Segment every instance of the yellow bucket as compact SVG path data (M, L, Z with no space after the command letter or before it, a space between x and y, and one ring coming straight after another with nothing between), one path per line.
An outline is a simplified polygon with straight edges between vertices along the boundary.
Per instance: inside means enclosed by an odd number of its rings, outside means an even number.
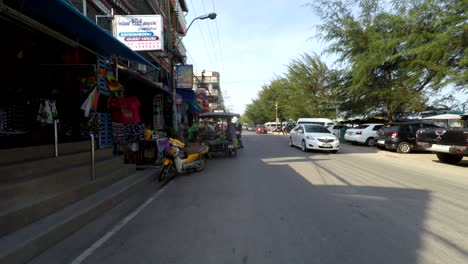
M146 129L144 132L144 138L147 139L151 139L152 137L153 132L152 130Z

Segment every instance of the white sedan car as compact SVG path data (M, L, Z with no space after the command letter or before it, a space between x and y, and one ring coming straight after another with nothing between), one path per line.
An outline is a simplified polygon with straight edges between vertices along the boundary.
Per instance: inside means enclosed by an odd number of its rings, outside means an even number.
M356 144L356 143L360 144L364 144L369 146L371 147L375 145L375 139L377 135L377 131L383 126L383 124L369 123L365 124L362 124L354 128L347 129L344 138L347 141Z
M324 126L315 124L300 124L293 128L290 132L289 145L301 147L302 151L313 150L322 150L329 151L335 153L340 149L339 139L326 128Z

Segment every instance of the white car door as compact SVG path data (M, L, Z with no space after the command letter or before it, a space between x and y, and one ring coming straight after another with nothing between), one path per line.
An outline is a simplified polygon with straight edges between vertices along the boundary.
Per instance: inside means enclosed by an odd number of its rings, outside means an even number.
M292 138L293 145L297 146L298 129L298 127L300 126L297 126L292 129L292 134L291 138Z
M297 133L296 142L297 146L301 146L303 138L304 138L304 129L303 125L299 125L297 129Z

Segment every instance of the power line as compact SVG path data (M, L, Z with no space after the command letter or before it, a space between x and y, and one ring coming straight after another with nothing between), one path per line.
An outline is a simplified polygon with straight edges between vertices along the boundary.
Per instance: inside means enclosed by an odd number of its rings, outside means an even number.
M211 29L211 25L207 24L209 35L211 42L211 44L213 48L213 52L215 59L216 65L217 63L219 67L219 61L217 57L217 50L213 40L213 34ZM202 0L202 5L204 13L207 13L207 10L206 12L204 1Z
M213 64L213 63L212 59L210 55L210 52L208 52L207 44L206 43L203 32L201 29L201 27L198 27L198 28L200 32L200 34L202 38L205 49L207 52L207 56L210 62L210 64L214 65ZM194 13L195 17L198 17L193 4L192 0L191 0L192 8L193 11L194 9Z
M242 83L257 82L265 82L265 80L237 80L235 81L223 81L223 83Z
M195 60L189 51L188 50L186 51L189 58L193 65L197 65L197 62L196 64Z
M215 20L216 30L216 34L218 42L218 47L220 52L221 66L222 72L224 72L225 71L224 66L223 52L221 43L220 38L219 29L217 20ZM216 9L214 0L212 0L213 10L215 13L216 11Z

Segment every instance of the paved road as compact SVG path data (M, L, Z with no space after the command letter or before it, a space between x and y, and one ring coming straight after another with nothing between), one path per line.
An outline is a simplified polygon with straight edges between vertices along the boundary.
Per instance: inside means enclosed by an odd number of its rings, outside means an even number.
M178 178L169 184L166 189L139 214L87 258L83 263L185 263L189 264L252 263L341 263L371 264L382 263L442 263L447 264L468 263L468 162L466 158L458 167L439 163L433 154L414 154L402 155L361 146L343 145L341 151L336 154L313 152L304 153L287 145L287 136L273 135L257 135L246 132L243 136L245 147L236 158L217 158L210 160L206 170L200 173Z

